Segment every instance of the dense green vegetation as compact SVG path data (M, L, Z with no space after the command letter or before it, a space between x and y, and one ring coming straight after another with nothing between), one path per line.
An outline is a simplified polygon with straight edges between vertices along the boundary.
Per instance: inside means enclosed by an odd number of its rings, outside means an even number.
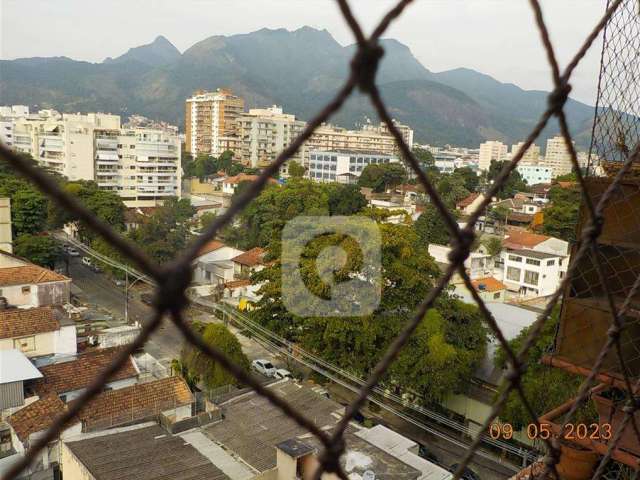
M528 192L529 190L526 181L524 181L521 175L517 170L513 170L496 194L499 199L511 198L518 192ZM496 181L500 173L508 162L509 161L492 161L488 172L485 172L485 181L490 184Z
M581 193L578 184L567 188L556 185L552 186L549 192L550 205L543 210L543 233L572 242L576 241L576 229L578 220L581 201Z
M388 189L396 186L406 181L407 175L405 167L397 163L389 163L387 164L371 164L366 166L362 171L358 181L358 186L372 188L376 193L384 192Z

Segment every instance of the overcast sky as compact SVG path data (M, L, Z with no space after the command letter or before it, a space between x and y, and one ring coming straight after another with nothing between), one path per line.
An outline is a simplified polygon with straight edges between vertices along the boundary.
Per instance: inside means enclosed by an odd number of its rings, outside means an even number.
M0 0L0 57L4 59L37 56L66 56L79 60L99 62L108 56L117 57L129 48L150 42L158 35L163 34L181 51L211 35L245 33L265 27L295 29L304 25L327 29L342 44L352 43L352 38L333 0L11 0ZM488 74L501 81L514 83L525 89L550 89L550 74L527 0L416 0L385 36L395 38L409 46L417 58L431 71L440 71L458 67L468 67ZM564 64L569 60L604 12L606 0L542 0L544 12L560 61ZM590 104L594 103L601 44L598 40L574 75L572 97ZM371 29L393 2L388 0L351 0L352 7L367 30Z

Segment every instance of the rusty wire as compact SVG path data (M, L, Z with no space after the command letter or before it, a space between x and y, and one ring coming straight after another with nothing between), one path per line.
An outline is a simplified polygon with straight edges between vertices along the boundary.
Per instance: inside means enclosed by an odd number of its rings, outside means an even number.
M181 257L164 267L156 265L138 248L103 223L39 169L25 162L12 152L0 145L0 156L58 204L73 213L157 283L153 318L145 324L139 335L52 425L43 436L31 445L24 457L11 468L5 476L7 480L16 478L36 457L103 388L108 378L122 366L130 354L142 346L167 315L189 343L220 364L235 377L315 436L323 446L315 478L320 478L324 472L334 473L343 479L348 479L339 462L345 448L344 435L349 423L390 366L455 272L459 272L478 306L489 329L505 352L509 368L498 397L480 432L474 439L453 477L458 479L475 454L489 426L499 415L509 395L515 390L534 423L540 423L520 382L528 352L537 340L544 325L576 270L579 260L590 251L594 252L602 286L610 300L612 323L607 340L588 378L583 382L573 405L563 420L565 425L588 394L604 358L613 348L616 352L627 388L633 392L620 346L620 334L624 327L623 317L631 298L640 287L640 275L622 307L617 310L603 272L597 241L602 229L602 212L614 191L634 162L640 161L640 144L625 153L623 166L596 206L588 196L584 177L581 173L563 109L571 89L569 81L575 68L622 4L632 4L638 0L617 0L610 2L603 16L562 72L558 63L538 0L529 0L551 70L554 88L548 97L548 106L511 162L507 163L464 228L460 228L420 166L392 119L374 81L378 65L384 53L378 41L392 22L400 16L413 0L401 0L383 18L370 36L365 35L346 0L336 0L357 44L349 77L330 103L308 123L303 131L261 174L187 249ZM200 249L253 200L258 196L271 176L292 157L317 128L339 110L356 88L366 95L396 141L403 159L414 172L433 204L445 221L453 242L449 267L380 359L354 401L347 407L344 415L331 433L324 432L310 419L255 380L216 349L207 344L191 330L181 314L188 303L185 293L192 277L192 263ZM588 217L576 250L560 286L532 327L519 352L511 348L492 315L472 285L464 266L475 239L474 226L521 159L554 115L558 121L582 190ZM626 408L623 424L616 432L594 476L598 479L629 420L639 432L633 416L640 406L630 401ZM544 473L554 473L560 455L557 442L547 440Z

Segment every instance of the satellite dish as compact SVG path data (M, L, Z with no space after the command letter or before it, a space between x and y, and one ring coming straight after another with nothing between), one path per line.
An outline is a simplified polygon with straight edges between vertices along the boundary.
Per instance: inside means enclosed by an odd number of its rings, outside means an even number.
M364 480L375 480L376 477L374 472L370 470L368 470L364 472L362 478Z

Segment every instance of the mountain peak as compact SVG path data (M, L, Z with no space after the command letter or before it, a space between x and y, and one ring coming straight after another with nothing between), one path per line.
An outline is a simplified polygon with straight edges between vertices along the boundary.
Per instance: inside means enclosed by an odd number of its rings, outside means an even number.
M172 63L182 57L179 51L164 35L159 35L151 43L129 49L126 53L114 59L110 58L105 59L104 63L120 63L130 61L135 61L143 63L150 66L160 66Z

